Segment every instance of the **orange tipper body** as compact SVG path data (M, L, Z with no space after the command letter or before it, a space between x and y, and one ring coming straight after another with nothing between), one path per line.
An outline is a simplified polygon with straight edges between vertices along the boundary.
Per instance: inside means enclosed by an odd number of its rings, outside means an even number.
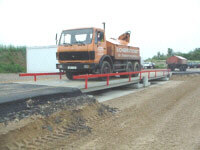
M138 47L134 47L129 45L122 44L121 42L117 40L109 39L107 42L107 51L109 55L114 57L115 59L120 60L139 60L140 58L140 52Z
M183 57L179 56L172 56L168 58L167 57L166 63L169 64L187 64L187 59Z
M166 62L169 69L171 69L171 71L174 71L176 68L180 70L181 71L186 71L187 67L188 67L187 63L187 59L181 56L172 56L168 58L167 58Z
M59 42L57 52L57 58L59 63L56 68L62 70L67 72L65 73L76 75L74 74L97 73L102 73L102 65L107 66L107 71L114 72L118 72L127 71L127 63L132 63L132 67L134 67L134 63L140 64L140 52L138 47L134 47L129 44L130 40L130 32L127 32L121 35L120 35L118 39L110 39L106 40L106 38L104 30L99 28L95 28L91 27L92 28L83 28L68 30L63 30ZM106 67L104 67L104 72Z

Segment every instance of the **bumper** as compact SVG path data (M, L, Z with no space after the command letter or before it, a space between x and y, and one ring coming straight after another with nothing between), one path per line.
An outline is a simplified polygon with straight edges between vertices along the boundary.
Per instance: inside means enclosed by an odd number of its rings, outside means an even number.
M56 69L63 70L70 72L78 72L91 71L95 71L97 69L98 65L99 64L91 63L68 63L64 64L56 64Z

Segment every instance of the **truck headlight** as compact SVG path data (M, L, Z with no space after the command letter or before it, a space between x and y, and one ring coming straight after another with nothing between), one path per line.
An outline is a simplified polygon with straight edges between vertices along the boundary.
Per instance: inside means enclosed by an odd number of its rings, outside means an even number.
M62 69L63 67L60 63L58 66L59 69Z
M89 65L85 65L83 66L85 69L89 69L91 67Z

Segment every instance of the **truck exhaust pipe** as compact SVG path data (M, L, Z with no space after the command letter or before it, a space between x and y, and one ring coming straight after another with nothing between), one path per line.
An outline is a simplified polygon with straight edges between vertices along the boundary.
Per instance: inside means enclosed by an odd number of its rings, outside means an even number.
M57 38L57 32L55 38L56 42L56 46L58 41Z
M105 22L101 23L103 24L103 27L105 33Z

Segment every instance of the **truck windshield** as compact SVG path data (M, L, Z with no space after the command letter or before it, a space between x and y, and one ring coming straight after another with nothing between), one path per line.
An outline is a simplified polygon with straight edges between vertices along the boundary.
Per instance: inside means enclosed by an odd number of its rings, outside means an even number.
M92 41L93 33L93 29L78 29L76 30L66 30L62 32L60 39L59 45L66 45L81 44L85 45L86 44L90 44Z

